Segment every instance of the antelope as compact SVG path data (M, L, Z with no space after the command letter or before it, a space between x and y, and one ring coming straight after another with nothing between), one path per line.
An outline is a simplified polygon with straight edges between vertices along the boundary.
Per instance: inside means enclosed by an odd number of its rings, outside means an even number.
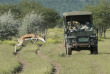
M34 34L28 34L21 36L18 40L18 44L15 45L15 51L14 51L16 54L16 48L21 45L22 45L24 41L28 40L32 40L35 39L35 40L34 44L37 40L37 39L42 40L40 41L46 42L44 38Z

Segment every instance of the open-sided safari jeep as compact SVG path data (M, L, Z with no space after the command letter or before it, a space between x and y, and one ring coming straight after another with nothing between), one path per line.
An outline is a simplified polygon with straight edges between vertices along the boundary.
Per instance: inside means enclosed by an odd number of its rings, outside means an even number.
M96 28L94 27L92 19L92 14L91 12L83 11L75 11L71 12L67 12L63 13L64 27L65 25L64 31L65 39L65 43L66 53L67 55L71 55L72 54L72 50L80 51L81 50L90 50L90 53L93 54L98 54L98 32Z

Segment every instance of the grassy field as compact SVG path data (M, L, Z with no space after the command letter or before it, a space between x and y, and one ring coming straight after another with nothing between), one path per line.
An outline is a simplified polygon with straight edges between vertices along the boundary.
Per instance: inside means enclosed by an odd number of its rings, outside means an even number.
M86 50L79 52L77 52L73 51L71 56L66 56L62 54L66 52L65 51L64 47L63 46L62 48L63 44L59 44L55 45L55 44L46 45L41 48L41 52L46 55L48 55L48 56L59 64L61 65L61 74L109 74L110 72L110 48L109 44L110 40L106 39L108 40L104 40L104 42L99 42L99 54L97 55L92 55L88 54L91 52Z
M17 56L18 59L20 59L25 62L26 67L27 66L21 73L22 74L50 74L52 72L53 66L46 61L41 58L37 55L36 56L36 52L38 48L36 44L27 44L26 46L22 48L22 51L21 49Z
M15 56L14 54L13 56L13 51L14 47L6 44L0 44L0 74L12 74L13 73L17 70L20 70L18 69L22 66L21 65Z
M15 74L15 72L18 74L17 71L19 71L21 67L22 68L24 69L19 73L22 74L48 74L52 73L53 69L53 66L49 63L41 58L37 55L36 54L36 50L37 52L38 48L36 44L27 44L23 47L18 47L18 50L20 50L17 55L15 55L13 54L14 48L14 46L11 46L14 44L10 45L8 44L10 44L9 40L7 44L2 43L4 44L0 44L0 74Z
M97 55L90 55L90 51L86 50L84 50L80 52L73 51L71 56L67 56L65 54L64 56L65 50L63 42L58 44L58 43L56 44L52 43L54 44L49 44L45 45L42 47L41 48L41 52L49 57L59 64L61 66L61 70L60 74L110 74L110 39L101 39L101 42L100 40L98 46L99 50L99 54Z
M20 49L20 47L16 48L19 50L20 50L16 56L14 54L13 56L14 46L11 45L13 45L17 42L13 41L7 41L1 42L0 40L0 74L12 74L18 69L22 66L23 70L19 73L22 74L51 74L53 70L54 67L48 62L44 59L35 54L38 49L39 49L38 45L43 44L42 48L41 46L40 49L41 53L45 55L54 61L61 66L60 73L61 74L110 74L110 39L109 40L110 31L107 32L108 39L101 39L98 44L99 54L95 55L91 55L90 52L91 51L85 50L79 52L73 51L71 56L69 56L65 55L64 40L63 30L61 29L56 28L54 29L50 29L48 30L47 43L45 43L45 44L39 41L35 44L28 43L28 42ZM19 63L21 62L22 64Z

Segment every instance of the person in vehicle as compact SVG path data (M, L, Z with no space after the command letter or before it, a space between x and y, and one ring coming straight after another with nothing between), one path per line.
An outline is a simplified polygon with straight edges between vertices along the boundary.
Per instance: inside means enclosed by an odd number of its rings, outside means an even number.
M70 32L77 31L77 30L73 23L72 24L70 20L68 23L69 29Z
M77 31L76 27L73 25L72 24L70 31L70 32Z
M88 26L86 25L82 25L81 31L88 31Z
M73 23L77 30L80 30L81 26L79 22L77 21L73 21Z
M92 25L88 22L87 21L85 25L82 25L82 26L81 30L90 31L92 31Z
M92 31L93 30L92 26L93 25L88 22L86 22L86 24L88 27L89 31Z

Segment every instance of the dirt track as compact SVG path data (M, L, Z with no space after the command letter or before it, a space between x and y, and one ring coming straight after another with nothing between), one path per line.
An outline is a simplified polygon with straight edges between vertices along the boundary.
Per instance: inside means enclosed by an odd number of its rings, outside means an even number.
M60 66L60 65L55 62L51 59L49 58L45 55L41 54L40 50L38 50L37 53L37 55L41 57L42 58L47 61L54 66L54 70L53 70L52 74L60 74L61 67Z
M15 54L16 57L21 64L21 69L20 67L19 71L16 71L15 74L21 74L21 70L22 72L25 68L26 70L27 65L28 66L27 62L25 62L21 57L20 59L17 55L19 54L19 52L18 50Z
M60 74L61 67L60 66L60 65L55 62L47 56L43 54L42 55L39 49L37 52L36 52L38 56L39 56L51 64L54 68L51 74ZM29 65L21 58L20 59L17 55L21 52L17 51L17 53L15 55L18 60L21 64L22 65L20 69L18 70L20 71L16 71L15 74L21 74L21 72L25 69L27 69L25 68Z

